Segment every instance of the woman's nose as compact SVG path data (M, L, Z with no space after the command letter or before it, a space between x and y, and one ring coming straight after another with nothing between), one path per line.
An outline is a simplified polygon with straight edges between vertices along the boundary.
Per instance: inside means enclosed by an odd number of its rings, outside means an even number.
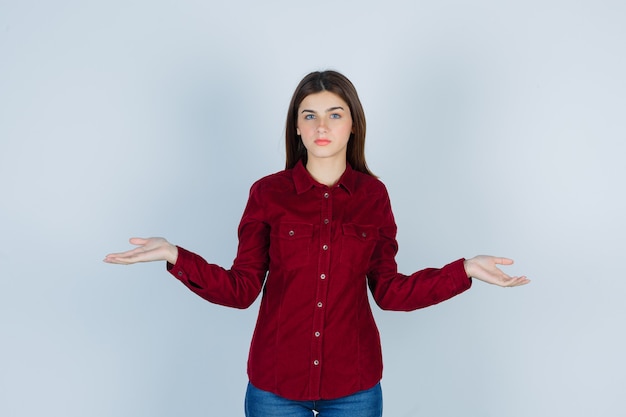
M327 125L323 119L320 119L317 128L318 131L326 131L327 129Z

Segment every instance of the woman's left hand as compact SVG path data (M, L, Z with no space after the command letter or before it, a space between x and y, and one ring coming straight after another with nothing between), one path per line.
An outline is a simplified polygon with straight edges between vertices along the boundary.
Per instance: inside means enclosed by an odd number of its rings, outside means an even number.
M504 287L513 287L527 284L531 281L525 276L519 276L511 277L498 268L497 265L512 265L514 260L506 258L483 255L480 255L473 258L465 260L464 264L466 272L468 276L488 283Z

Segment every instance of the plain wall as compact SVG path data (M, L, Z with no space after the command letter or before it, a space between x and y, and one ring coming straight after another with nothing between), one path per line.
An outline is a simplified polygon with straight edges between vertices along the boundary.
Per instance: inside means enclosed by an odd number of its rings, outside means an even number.
M227 268L235 257L237 225L252 181L284 167L283 130L288 101L299 80L310 71L331 68L345 73L358 88L368 119L367 163L389 188L399 232L399 268L406 273L483 253L515 258L510 274L526 274L534 281L524 288L504 289L476 282L471 290L438 306L411 313L375 312L382 336L385 367L383 383L385 416L614 416L622 413L626 382L624 276L626 113L626 5L619 1L322 1L86 1L0 1L0 416L37 416L243 416L246 357L259 303L244 311L210 305L167 274L163 263L122 267L101 262L105 254L128 249L128 237L161 235Z

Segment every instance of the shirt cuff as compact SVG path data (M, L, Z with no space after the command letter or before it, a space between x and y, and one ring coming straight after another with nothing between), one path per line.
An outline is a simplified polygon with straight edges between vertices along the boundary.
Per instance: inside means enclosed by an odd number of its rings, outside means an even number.
M184 269L184 267L189 261L191 253L183 248L177 245L178 253L176 264L172 264L169 262L166 263L166 268L168 272L176 278L184 283L188 283L187 274Z
M452 278L459 293L460 293L470 288L472 284L472 279L468 275L466 270L464 266L465 258L461 258L447 265L445 268L449 270L447 275Z

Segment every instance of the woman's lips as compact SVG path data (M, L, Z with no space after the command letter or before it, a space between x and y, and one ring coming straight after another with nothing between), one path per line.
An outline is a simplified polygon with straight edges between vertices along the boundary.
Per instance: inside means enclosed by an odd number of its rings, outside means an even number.
M318 139L314 141L315 144L319 146L325 146L331 143L331 141L327 139Z

